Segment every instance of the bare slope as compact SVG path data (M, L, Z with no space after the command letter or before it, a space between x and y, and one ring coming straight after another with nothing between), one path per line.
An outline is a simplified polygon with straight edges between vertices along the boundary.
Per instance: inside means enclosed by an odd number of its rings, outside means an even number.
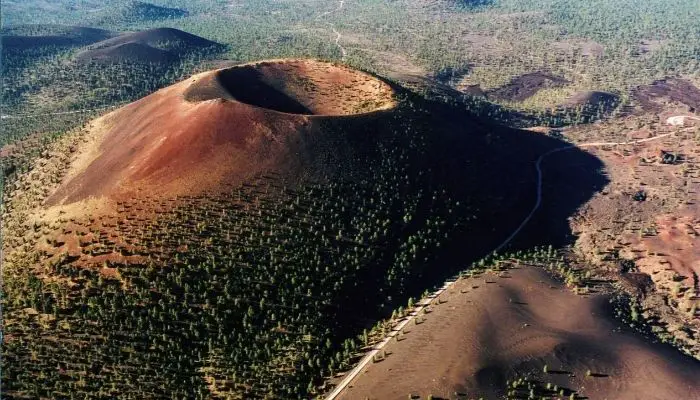
M700 144L697 139L697 127L691 119L686 126L670 126L666 121L669 116L688 114L684 106L675 105L677 114L670 112L610 120L595 126L582 126L566 130L566 135L576 141L628 141L660 136L667 136L659 140L636 145L594 149L590 151L604 162L611 184L601 193L593 197L572 220L572 226L578 237L576 248L586 259L593 269L609 271L610 275L629 281L645 299L646 307L654 309L655 315L660 317L667 328L691 353L700 354L700 321L698 311L700 307L700 224L698 198L700 187ZM643 201L636 201L634 195L641 191L646 195Z
M163 64L173 62L177 57L173 53L149 46L133 42L126 43L98 49L83 52L76 57L76 61L83 62L112 63L125 62L146 64L151 63Z
M533 96L540 90L547 88L563 86L569 82L566 79L542 72L534 72L515 77L507 84L501 87L491 90L487 93L487 97L499 100L518 101L523 101Z
M687 80L676 78L668 78L656 81L649 85L642 85L634 89L631 94L633 98L643 111L650 112L659 112L665 109L668 103L686 106L692 113L700 108L700 89L691 82Z
M88 152L92 160L76 168L73 178L65 183L50 200L51 203L71 202L91 196L117 196L142 189L171 194L199 193L242 181L266 169L278 169L293 177L305 165L310 169L304 173L321 175L323 171L315 170L317 155L309 151L320 141L330 143L332 136L309 136L309 112L340 115L366 111L377 112L395 105L393 90L384 82L369 75L342 67L310 61L253 64L201 74L145 98L105 117L100 138ZM326 148L318 150L336 152L344 150Z
M172 28L156 28L148 30L124 34L95 43L76 55L76 61L84 63L88 62L111 63L125 62L146 63L169 63L188 53L209 48L216 48L218 44L198 36Z
M25 25L3 29L1 38L3 50L24 50L38 47L53 46L61 47L76 46L83 46L108 39L116 35L112 32L95 28L79 27L56 25Z
M186 90L185 97L188 101L199 101L217 99L235 100L244 103L285 113L334 116L358 114L388 109L395 105L393 90L388 84L370 75L343 66L305 61L274 61L240 66L222 70L201 79Z
M460 393L463 398L504 398L507 382L526 377L537 383L544 396L547 382L564 389L566 399L575 391L574 398L609 399L697 399L700 392L700 362L682 355L669 346L649 343L644 337L629 330L612 316L612 308L605 294L583 296L574 294L539 269L532 267L522 267L500 275L489 273L483 276L460 281L447 293L435 300L431 312L420 319L421 324L410 324L386 349L387 356L384 360L370 365L340 398L345 399L400 399L415 393L426 399L428 395L451 399ZM548 396L559 395L558 391L550 390Z
M492 249L507 237L531 208L535 198L533 161L541 154L566 144L547 136L504 128L474 119L462 109L427 100L373 76L342 66L308 60L286 60L248 65L201 74L164 89L92 122L85 130L64 136L14 182L9 183L3 226L5 261L3 268L5 339L3 350L4 395L8 397L94 397L97 393L144 398L309 398L329 375L349 366L359 333L400 305ZM583 167L575 173L552 177L553 190L561 194L555 210L548 210L548 225L566 226L566 217L606 181L597 172L598 162L584 152L571 151L566 159ZM522 236L530 245L549 239L543 234ZM296 113L288 105L303 106L305 114ZM253 86L257 96L245 96Z

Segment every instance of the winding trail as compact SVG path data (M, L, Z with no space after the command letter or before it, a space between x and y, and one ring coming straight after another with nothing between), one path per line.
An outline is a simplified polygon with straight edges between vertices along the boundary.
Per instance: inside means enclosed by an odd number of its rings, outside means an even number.
M542 190L543 174L541 166L543 161L551 155L561 152L579 148L585 148L607 146L612 146L635 145L665 138L676 134L678 132L673 132L644 139L622 142L595 142L578 144L573 144L551 150L539 156L534 164L537 174L536 190L537 194L535 203L529 213L515 230L498 246L492 252L492 254L498 252L507 246L525 227L530 221L540 207L542 202ZM364 356L360 361L344 378L325 398L325 400L335 400L343 391L390 341L399 332L412 320L416 318L432 301L453 285L458 279L452 278L446 281L442 287L422 301L418 305L405 319L390 332L385 339Z
M661 139L675 134L677 132L672 132L649 138L624 142L593 142L589 143L575 144L551 150L539 156L535 163L535 167L537 174L537 195L535 204L530 212L512 234L502 243L494 249L492 253L497 253L509 244L524 228L530 221L536 212L540 207L542 200L542 187L543 175L541 167L542 162L550 155L577 148L583 148L607 146L611 146L634 145Z
M341 33L337 31L333 25L331 23L331 28L333 32L337 35L335 41L335 45L340 49L341 53L341 60L345 60L347 54L345 49L339 42L341 38Z
M336 36L334 43L339 49L341 53L341 61L345 60L347 53L345 48L340 44L340 40L342 37L341 33L335 28L334 24L329 22L325 22L330 27L332 31ZM316 21L320 19L331 14L340 12L343 8L346 0L340 0L337 8L329 11L324 12L320 14L316 17Z

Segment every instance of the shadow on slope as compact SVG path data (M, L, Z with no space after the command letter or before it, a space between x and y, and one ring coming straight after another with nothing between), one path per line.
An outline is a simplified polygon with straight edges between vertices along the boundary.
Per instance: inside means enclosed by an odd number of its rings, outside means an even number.
M401 398L407 393L416 393L425 399L428 395L455 398L453 393L462 393L456 398L520 399L535 398L564 399L689 399L700 390L700 383L696 378L700 371L700 362L679 352L667 344L655 343L646 335L630 327L614 315L626 311L607 294L599 293L584 296L574 293L539 267L517 265L505 271L482 274L459 281L434 304L422 323L407 326L401 340L393 341L384 348L388 355L381 363L370 364L339 398L343 400L372 397L383 399Z
M64 206L68 214L60 225L39 223L38 256L43 276L71 284L48 287L27 268L20 269L25 280L7 275L9 336L3 359L9 394L53 397L72 389L80 371L87 370L81 391L90 394L106 386L123 395L162 397L165 386L170 394L185 398L242 395L246 397L303 397L350 358L353 338L406 301L462 270L503 242L530 212L536 194L534 161L543 153L567 144L549 137L494 125L447 104L429 101L394 86L395 107L362 114L338 116L284 114L223 99L190 103L182 95L198 76L131 104L103 119L111 130L85 163L87 173L73 175L47 202ZM551 224L564 229L567 217L606 183L596 158L574 148L561 166L573 159L582 165L576 179L552 179L551 188L563 198L551 210ZM536 228L520 242L524 245L548 244L559 232ZM86 216L81 200L114 201L114 211ZM9 221L7 246L20 248L26 227ZM40 326L28 309L54 315L55 323ZM96 339L87 346L70 339L78 334ZM160 190L186 176L174 192ZM105 373L101 371L129 371L130 375ZM120 357L126 345L130 357ZM54 337L62 346L48 344ZM56 358L65 363L56 369Z
M187 32L172 28L155 28L142 31L127 33L93 44L89 49L96 49L109 47L129 43L137 43L170 51L181 49L204 48L218 45L218 43L214 42Z
M632 90L630 94L643 111L648 112L661 112L664 108L666 103L670 102L687 106L692 113L696 110L700 110L700 88L696 87L693 83L683 79L675 78L668 78L656 81L649 85L642 85Z
M489 91L486 94L488 98L492 98L498 100L503 100L519 102L523 101L533 96L543 89L559 87L569 83L566 79L543 72L539 71L521 75L515 77L507 84Z
M190 102L221 99L242 103L260 108L291 114L326 116L335 116L355 114L364 114L392 108L396 102L392 99L393 90L390 86L368 74L338 65L302 60L281 60L241 65L217 71L192 85L184 92L185 99Z
M441 103L431 102L417 102L412 117L407 115L398 118L412 119L415 129L426 133L430 150L419 169L408 173L420 174L421 169L430 171L430 178L424 182L425 187L435 190L443 196L468 204L471 210L466 220L451 219L447 210L446 222L459 227L450 233L451 238L436 242L436 247L421 254L415 257L416 265L426 264L413 269L404 287L391 293L370 285L360 285L356 283L378 281L393 271L380 268L368 270L371 276L358 279L340 292L338 301L348 317L349 328L358 322L356 316L369 316L366 310L377 304L385 304L384 312L389 312L398 304L404 304L408 297L418 297L425 289L442 284L445 279L462 270L500 245L521 223L535 205L536 197L536 178L535 161L541 154L570 144L542 134L508 128L475 118L467 113ZM551 244L567 244L573 241L567 218L609 182L601 171L603 166L599 159L579 149L573 149L552 157L543 163L544 181L544 193L542 205L531 221L512 243L511 249L522 249ZM374 132L386 126L386 121L371 121L348 118L342 122L349 130ZM436 215L430 198L418 204L418 221L429 221ZM356 297L358 291L369 297L365 302ZM413 234L419 235L420 228L416 226ZM387 296L394 300L391 305L387 300ZM358 140L371 140L367 137Z
M75 56L76 62L83 63L95 62L100 63L119 63L123 62L142 63L169 64L189 54L197 52L220 51L223 47L217 43L186 32L170 28L156 28L143 31L123 34L92 44Z

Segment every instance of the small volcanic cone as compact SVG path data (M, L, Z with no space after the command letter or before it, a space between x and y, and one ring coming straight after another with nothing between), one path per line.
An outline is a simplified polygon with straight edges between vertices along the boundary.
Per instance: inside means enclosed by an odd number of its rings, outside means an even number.
M394 89L387 83L371 75L345 67L317 61L303 60L286 60L249 64L203 73L157 92L93 122L95 141L82 152L67 180L48 200L49 205L72 203L90 197L110 197L131 196L137 191L173 195L198 193L240 183L246 178L267 170L281 171L291 176L328 173L328 168L340 168L326 161L337 157L327 152L345 151L342 146L328 145L328 141L342 140L331 132L319 132L322 122L340 118L365 119L385 115L396 106Z

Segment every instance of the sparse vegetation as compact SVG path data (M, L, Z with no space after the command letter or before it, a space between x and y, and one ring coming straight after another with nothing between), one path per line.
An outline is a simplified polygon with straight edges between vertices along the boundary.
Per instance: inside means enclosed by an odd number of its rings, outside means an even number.
M700 11L695 0L666 1L600 0L585 2L544 0L456 1L364 0L340 3L301 0L224 2L164 0L156 4L123 0L106 9L102 1L82 0L79 9L28 0L3 4L0 151L0 192L3 215L3 396L22 398L102 397L107 398L294 398L319 396L327 391L329 379L351 367L367 349L393 334L398 344L451 302L439 296L402 331L393 332L430 294L428 287L484 254L504 222L490 206L516 213L531 178L517 173L556 143L606 141L652 136L666 127L660 117L669 104L692 115L700 105L698 67ZM393 108L368 78L331 86L294 71L270 86L288 96L302 93L315 104L278 107L245 96L251 87L229 97L287 113L346 116L313 127L337 138L342 156L321 148L334 174L317 173L293 177L275 170L251 174L242 182L205 193L119 198L107 212L87 200L80 208L47 208L47 200L62 183L81 147L91 139L86 123L98 115L202 71L256 60L306 57L337 61L384 77L402 90L395 116L367 124L348 116ZM613 312L632 330L697 357L698 276L679 272L664 246L655 245L669 237L699 237L695 209L699 128L678 127L678 140L648 151L641 146L603 146L599 154L614 154L633 177L623 181L612 171L611 186L599 185L602 199L614 199L618 212L600 218L606 220L565 251L551 247L487 257L469 266L460 276L492 272L466 291L496 285L511 264L532 263L547 270L581 296L614 291ZM464 176L447 172L456 163L433 164L434 149L449 150L436 144L434 129L411 118L433 113L470 140L480 135L469 163L484 164L497 153L483 150L484 144L498 146L506 156L498 161L507 189L497 192L485 179L458 181ZM546 144L509 151L500 128L469 119L470 128L460 129L462 111L509 126L542 127ZM507 381L507 399L584 398L579 392L528 376ZM370 146L376 153L355 152L357 136L338 134L345 129L387 130ZM676 224L656 219L678 210L688 213ZM552 363L539 364L532 370L552 378ZM372 361L386 365L393 355L384 349ZM603 375L592 366L584 376L594 379ZM509 158L522 150L527 163Z
M5 385L3 389L14 396L62 396L71 393L158 396L169 393L194 399L215 396L296 397L301 393L314 393L323 380L348 367L359 348L354 333L362 330L373 316L406 299L389 297L414 287L417 278L431 273L427 268L442 256L437 250L459 232L471 216L469 206L450 197L433 174L421 173L427 143L426 132L406 138L400 129L377 143L380 163L365 163L369 179L297 183L271 172L219 193L173 198L143 198L116 202L116 213L47 218L42 203L58 184L80 142L90 139L81 131L62 136L9 185L3 225L7 255L3 275L5 285L6 345L3 350ZM84 346L89 346L89 359L85 359Z

